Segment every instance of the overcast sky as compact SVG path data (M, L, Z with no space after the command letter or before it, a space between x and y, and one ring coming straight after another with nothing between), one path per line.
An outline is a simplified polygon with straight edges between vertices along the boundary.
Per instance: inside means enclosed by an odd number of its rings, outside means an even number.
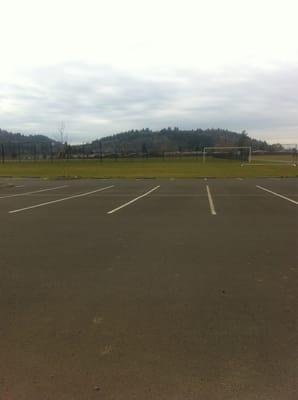
M197 128L219 127L239 131L245 129L253 137L286 143L298 143L298 0L76 0L0 0L0 128L25 133L42 133L58 138L58 131L61 121L65 121L65 134L70 142L88 141L109 134L131 129L143 128L160 129L164 127Z

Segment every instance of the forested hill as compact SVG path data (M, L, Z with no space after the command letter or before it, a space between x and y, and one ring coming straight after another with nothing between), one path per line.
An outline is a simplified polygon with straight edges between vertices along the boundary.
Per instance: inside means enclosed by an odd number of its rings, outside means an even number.
M18 133L12 133L5 130L0 129L0 143L5 144L13 143L14 144L26 144L30 143L32 144L51 143L54 141L53 140L46 136L42 135L25 135Z
M200 151L207 146L252 146L254 150L271 150L272 146L263 141L250 138L245 131L241 133L220 129L211 129L181 130L177 128L168 128L157 131L152 131L148 129L138 130L133 130L102 138L91 143L91 147L94 149L102 147L105 152L120 153L127 153L131 152L142 153L152 153L184 151Z
M185 152L200 151L207 146L252 146L253 150L263 150L268 151L281 149L280 144L270 145L264 141L253 139L248 136L245 131L239 133L222 129L211 129L181 130L177 128L168 128L157 131L153 131L149 129L133 130L98 139L88 144L83 145L86 151L95 152L101 151L104 153L112 153L123 154L136 153L159 154L167 152ZM9 145L19 145L23 144L32 145L48 145L53 144L60 145L60 143L44 135L25 135L18 133L11 133L5 130L0 129L0 144ZM82 147L82 145L72 145L73 151L77 147Z

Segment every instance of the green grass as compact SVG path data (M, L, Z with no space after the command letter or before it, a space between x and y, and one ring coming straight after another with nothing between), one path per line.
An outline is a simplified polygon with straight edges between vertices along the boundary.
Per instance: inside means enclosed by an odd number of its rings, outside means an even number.
M129 159L109 160L107 159L102 162L98 160L68 160L42 161L9 161L0 165L0 176L31 177L45 177L52 178L59 177L110 178L135 178L139 177L150 178L168 178L172 177L181 178L208 177L261 177L268 176L275 177L279 176L290 177L298 177L298 167L284 164L270 165L249 165L241 166L238 161L210 160L203 164L201 159L191 158L168 159L156 158L151 159Z

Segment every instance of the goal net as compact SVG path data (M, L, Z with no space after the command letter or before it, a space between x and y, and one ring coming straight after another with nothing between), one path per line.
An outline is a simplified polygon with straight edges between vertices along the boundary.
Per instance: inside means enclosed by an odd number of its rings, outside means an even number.
M236 146L234 147L205 147L203 150L203 162L213 159L213 160L217 159L228 160L237 160L241 163L251 163L251 146Z

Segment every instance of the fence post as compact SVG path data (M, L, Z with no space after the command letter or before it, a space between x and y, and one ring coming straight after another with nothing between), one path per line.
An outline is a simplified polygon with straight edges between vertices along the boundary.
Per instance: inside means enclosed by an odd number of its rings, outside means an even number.
M5 161L5 155L4 146L5 145L1 144L1 155L3 165Z
M100 139L99 141L99 148L100 162L104 161L103 160L102 147L102 143Z

